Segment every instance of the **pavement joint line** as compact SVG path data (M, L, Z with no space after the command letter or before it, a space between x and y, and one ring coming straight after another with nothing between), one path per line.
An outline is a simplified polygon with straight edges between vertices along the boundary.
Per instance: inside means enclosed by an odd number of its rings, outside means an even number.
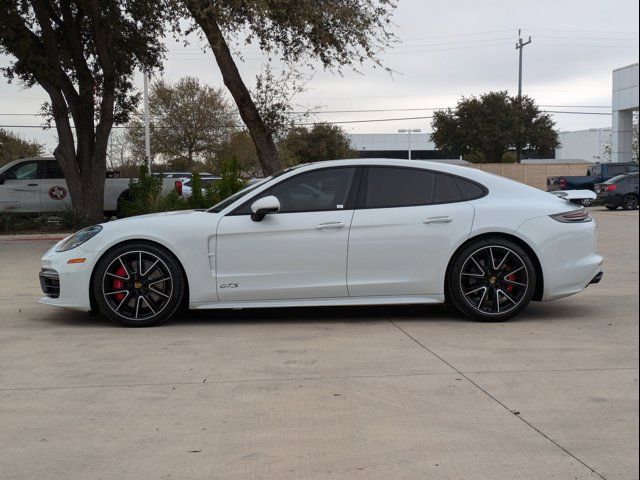
M456 372L483 393L510 413L557 447L569 456L598 476L601 480L607 480L607 478L567 449L554 440L540 429L524 418L521 414L516 415L507 405L498 399L488 391L448 361L411 335L398 325L395 321L389 319L387 320L400 331L423 349L438 359Z
M203 380L183 382L134 383L120 384L84 385L53 386L45 387L0 387L0 391L4 392L17 391L58 390L101 388L116 388L139 387L157 386L190 385L206 385L227 384L250 383L276 382L281 381L285 382L299 381L357 379L394 378L424 376L449 375L456 375L456 372L426 372L422 373L384 374L358 375L334 376L302 377L291 377L275 378L253 379L229 380Z

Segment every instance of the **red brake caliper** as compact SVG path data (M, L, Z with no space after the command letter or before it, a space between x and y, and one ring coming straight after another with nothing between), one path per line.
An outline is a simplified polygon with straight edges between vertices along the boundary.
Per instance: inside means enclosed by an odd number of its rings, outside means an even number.
M510 281L516 281L516 277L513 273L504 278ZM510 292L513 290L514 286L512 285L508 285L506 288L507 291Z
M112 284L112 288L115 290L119 290L124 288L124 281L118 278L114 278ZM114 274L122 277L126 277L126 270L121 265ZM126 297L126 293L122 292L114 295L116 301L120 302Z

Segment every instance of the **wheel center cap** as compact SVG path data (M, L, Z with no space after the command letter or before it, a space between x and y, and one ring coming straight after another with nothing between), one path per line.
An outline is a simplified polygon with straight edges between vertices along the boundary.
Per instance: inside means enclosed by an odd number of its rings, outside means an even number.
M134 286L137 290L138 289L142 288L142 283L137 281L138 282L135 282Z
M494 276L493 276L489 278L489 283L492 285L496 283L497 278Z

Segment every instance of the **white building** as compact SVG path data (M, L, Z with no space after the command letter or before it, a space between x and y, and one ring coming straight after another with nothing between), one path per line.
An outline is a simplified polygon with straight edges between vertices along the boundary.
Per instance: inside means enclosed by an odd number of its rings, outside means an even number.
M627 162L632 161L633 125L633 112L639 110L639 64L637 63L617 69L613 71L612 120L612 161L617 162Z
M565 161L576 160L594 162L600 162L611 161L611 128L596 128L585 130L560 132L559 137L560 147L555 150L555 159Z

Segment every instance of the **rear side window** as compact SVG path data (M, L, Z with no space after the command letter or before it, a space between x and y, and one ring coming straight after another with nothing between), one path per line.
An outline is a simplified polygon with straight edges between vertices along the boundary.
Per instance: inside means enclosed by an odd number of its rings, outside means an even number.
M483 188L479 185L473 182L457 177L455 177L455 182L462 197L464 201L476 199L484 196L485 192Z
M62 170L55 159L54 161L45 161L45 178L50 179L63 179L64 175Z
M451 176L437 173L434 186L434 203L449 203L462 201L463 198L458 188L457 183L455 178Z
M628 172L638 172L639 170L639 166L637 165L630 165L632 166L628 166L627 169Z
M424 170L409 168L383 167L369 167L365 187L361 191L361 195L358 203L360 208L386 208L408 206L426 205L432 203L434 173Z

